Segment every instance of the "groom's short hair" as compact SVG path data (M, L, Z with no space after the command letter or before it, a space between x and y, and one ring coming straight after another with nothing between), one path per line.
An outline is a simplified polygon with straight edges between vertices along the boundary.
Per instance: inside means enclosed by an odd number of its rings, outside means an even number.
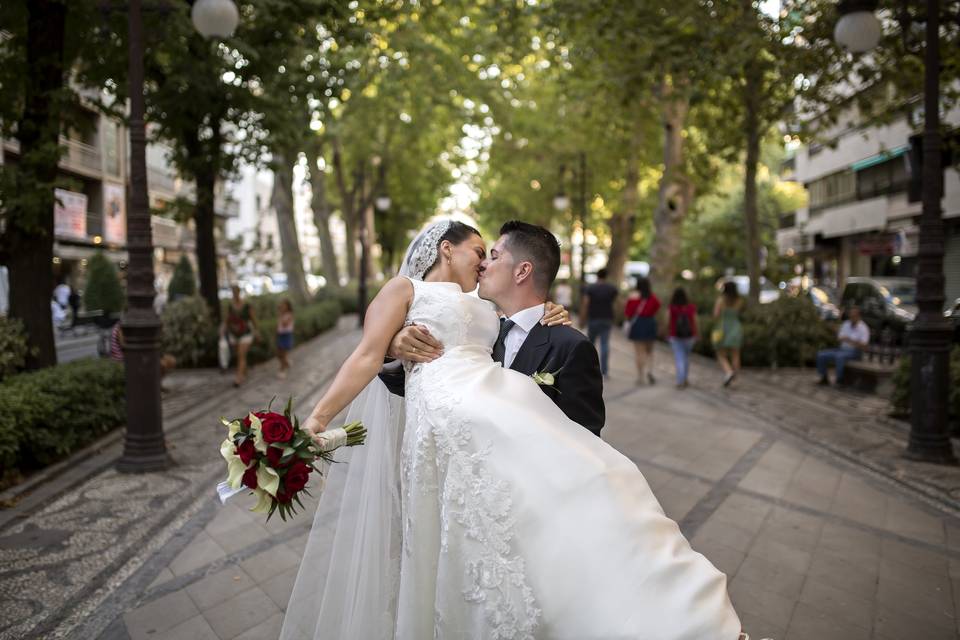
M530 261L534 266L533 278L537 290L544 295L548 293L553 282L556 277L561 261L560 246L555 236L547 228L516 220L505 223L500 229L500 236L507 236L505 246L518 261Z

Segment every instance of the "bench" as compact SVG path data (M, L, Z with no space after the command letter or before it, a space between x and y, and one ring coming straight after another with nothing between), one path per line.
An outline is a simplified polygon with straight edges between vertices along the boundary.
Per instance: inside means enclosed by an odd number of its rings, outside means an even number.
M897 368L899 360L903 353L903 349L889 344L871 344L864 351L861 359L847 362L844 375L843 386L867 393L876 393L887 395L892 392L892 380L893 374Z

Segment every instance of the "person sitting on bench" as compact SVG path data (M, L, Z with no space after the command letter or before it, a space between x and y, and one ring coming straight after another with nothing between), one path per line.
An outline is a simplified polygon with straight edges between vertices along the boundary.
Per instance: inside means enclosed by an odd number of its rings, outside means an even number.
M827 371L830 364L834 364L836 372L836 385L842 382L845 365L849 360L859 360L862 355L862 350L867 348L870 338L869 327L863 321L858 307L853 306L848 309L848 319L843 322L838 332L839 347L835 349L825 349L818 352L816 360L816 366L820 378L817 384L824 385L829 385Z

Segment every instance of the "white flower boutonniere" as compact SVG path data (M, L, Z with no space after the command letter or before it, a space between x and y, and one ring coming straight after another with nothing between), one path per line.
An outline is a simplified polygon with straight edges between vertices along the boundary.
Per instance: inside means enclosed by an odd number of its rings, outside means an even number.
M538 385L545 386L553 386L555 381L555 375L548 372L536 372L531 376Z

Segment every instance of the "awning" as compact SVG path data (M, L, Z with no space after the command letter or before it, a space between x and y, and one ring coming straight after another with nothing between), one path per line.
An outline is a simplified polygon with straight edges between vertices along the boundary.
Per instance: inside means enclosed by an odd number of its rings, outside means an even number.
M894 158L904 155L910 149L909 145L903 145L880 153L854 163L850 166L853 171L860 171L865 169L882 163Z

